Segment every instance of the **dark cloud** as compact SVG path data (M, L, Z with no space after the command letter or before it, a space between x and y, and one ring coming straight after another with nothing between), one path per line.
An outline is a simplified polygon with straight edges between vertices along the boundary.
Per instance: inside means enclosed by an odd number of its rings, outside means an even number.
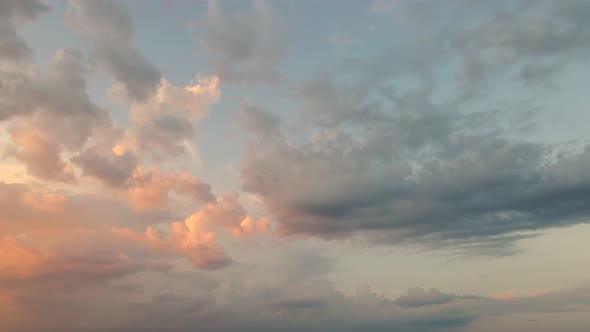
M97 130L111 126L107 112L91 102L86 92L86 78L88 74L88 67L80 51L68 49L61 49L53 57L45 74L35 72L2 72L1 76L7 88L0 95L0 102L6 107L2 109L2 120L16 119L10 127L13 146L9 147L7 153L24 163L31 174L49 180L65 181L73 179L72 169L62 157L62 152L79 150Z
M496 12L482 24L457 31L452 40L452 46L458 50L463 60L463 74L469 85L481 81L485 81L490 84L501 75L512 70L520 71L523 78L530 78L531 68L552 67L558 63L575 59L582 59L590 45L590 39L588 35L590 28L587 18L590 12L590 5L585 1L571 1L567 2L557 1L542 2L532 1L518 1L514 3L515 10L511 11L504 7L497 8ZM546 75L553 71L544 70Z
M21 65L31 58L32 52L22 37L17 31L15 24L24 21L29 21L37 19L43 13L49 11L49 6L42 1L34 0L25 0L21 1L15 0L7 0L0 3L0 66L9 64L15 62Z
M294 96L299 104L302 122L294 125L297 137L289 135L288 127L262 108L250 105L243 106L238 118L253 137L242 163L243 189L262 198L267 208L277 219L283 234L308 234L327 238L360 235L376 242L417 244L432 248L447 248L481 254L508 254L514 252L513 242L532 235L513 233L588 222L590 215L585 199L590 191L590 148L566 153L558 147L524 138L521 132L535 123L530 110L509 97L501 104L505 109L486 108L488 97L499 86L521 86L513 80L524 67L526 80L543 80L543 84L554 81L546 74L557 75L572 62L579 62L590 47L587 41L587 1L553 2L519 2L510 9L504 5L452 7L455 12L470 11L479 18L472 22L455 22L432 34L432 43L412 42L384 51L381 55L365 60L352 59L332 72L321 73L301 83ZM452 79L441 81L437 74L443 68L450 70ZM471 59L488 61L472 68ZM475 90L480 97L476 106L471 98ZM526 101L532 108L537 101Z
M452 301L456 300L457 296L454 294L450 294L444 293L437 289L432 288L427 291L421 288L410 288L407 290L407 294L401 296L394 301L394 303L402 307L406 307L410 308L435 305L448 303Z
M242 102L237 116L238 123L247 131L260 133L262 139L272 139L280 136L280 119L275 115L265 111L265 110L250 104L246 102Z
M125 151L120 156L110 151L100 151L99 147L94 146L85 150L81 153L73 158L72 161L79 165L82 170L84 176L91 176L100 179L109 185L117 187L123 186L133 174L138 164L138 157L131 152Z
M98 1L72 0L68 12L67 21L75 28L90 37L95 47L95 56L105 64L117 82L123 85L129 97L133 100L143 101L155 93L161 79L161 74L143 55L134 45L134 35L131 15L128 10L123 4L113 1Z
M186 147L185 143L193 140L195 135L193 124L189 119L182 117L171 115L163 115L152 119L149 123L137 129L138 138L141 143L141 149L154 152L161 151L166 154L173 156L177 156L185 152Z
M235 13L225 13L217 1L210 1L206 12L199 22L199 33L203 33L202 44L215 73L219 76L222 82L244 84L265 83L269 84L278 82L280 78L279 67L287 56L287 44L279 17L267 5L260 2L254 2L250 11Z

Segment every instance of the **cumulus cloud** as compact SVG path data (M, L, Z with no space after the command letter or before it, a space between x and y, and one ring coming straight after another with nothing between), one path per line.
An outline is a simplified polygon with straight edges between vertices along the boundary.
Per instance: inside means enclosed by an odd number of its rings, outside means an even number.
M105 64L113 76L116 82L124 87L128 96L133 100L143 101L156 92L161 79L161 74L143 55L134 44L134 34L131 15L128 10L123 4L113 1L98 1L74 0L69 3L67 20L70 25L90 38L94 44L96 58Z
M226 13L216 0L210 0L208 4L207 10L199 22L199 33L204 33L201 43L211 63L213 70L224 83L252 84L259 83L277 83L280 78L279 66L287 56L287 46L280 19L269 6L261 1L255 1L249 11L235 13Z
M61 159L61 144L55 140L48 137L37 130L29 128L13 127L10 131L12 140L15 145L14 147L9 147L5 154L10 157L13 157L25 164L29 173L43 179L63 181L72 181L74 177L72 166Z
M109 126L108 113L90 101L86 91L86 78L88 74L88 68L83 56L78 50L63 49L56 52L50 62L46 73L32 72L1 72L7 88L2 90L0 100L2 104L2 120L13 120L9 126L13 145L9 147L6 153L24 163L31 174L47 180L70 181L74 178L71 165L64 157L64 153L76 151L84 146L90 136L101 128Z
M172 231L169 237L162 236L155 228L149 227L144 234L131 231L128 229L113 229L114 234L126 239L144 243L148 247L157 252L168 254L178 253L184 256L193 263L196 268L207 270L213 270L222 268L230 264L232 261L221 246L217 243L216 235L214 231L206 226L198 215L192 215L183 222L175 222L170 225Z
M164 79L154 95L142 102L134 102L130 108L130 120L133 127L122 139L116 148L122 151L129 150L138 151L145 155L151 154L157 159L162 159L169 156L177 156L187 151L187 146L192 148L194 139L194 123L206 115L211 105L217 102L220 98L219 79L215 76L198 76L186 86L177 87Z
M121 189L122 189L136 210L143 210L149 208L162 208L166 206L168 200L168 196L171 191L186 195L191 198L193 203L206 203L216 199L211 192L211 186L202 182L197 178L187 173L165 173L156 168L145 170L140 167L134 169L131 175Z
M270 222L265 216L258 219L248 216L238 200L238 195L233 191L208 203L193 213L183 221L174 222L170 224L171 231L169 237L154 227L148 227L144 234L124 228L116 228L112 231L118 235L131 240L143 243L155 251L165 253L179 253L191 261L197 268L211 270L223 268L230 264L232 260L218 243L216 229L221 228L227 230L236 237L243 237L256 231L263 232L268 229ZM193 192L197 183L189 179L183 185L188 186L189 192Z

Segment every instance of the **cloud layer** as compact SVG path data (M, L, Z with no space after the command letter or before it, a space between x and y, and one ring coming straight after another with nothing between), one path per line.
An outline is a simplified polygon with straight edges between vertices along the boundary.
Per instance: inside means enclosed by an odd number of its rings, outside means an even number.
M534 238L556 227L581 227L590 220L590 141L573 124L564 132L552 132L563 109L586 107L576 89L583 86L590 42L590 4L586 1L454 1L443 5L429 1L326 2L312 7L290 2L128 3L117 1L70 0L62 5L39 0L0 0L0 329L13 332L282 331L389 331L412 332L461 331L588 331L590 293L582 274L567 264L581 261L587 249L582 234ZM538 262L522 263L527 256L516 255L525 248L536 250ZM348 43L334 47L334 35ZM429 286L406 288L408 282Z
M280 224L283 234L305 234L329 238L368 235L373 242L398 243L420 243L428 247L450 247L484 253L504 253L512 241L508 234L587 222L590 212L584 202L590 187L589 146L574 149L530 140L525 134L535 130L531 109L523 108L510 93L504 98L506 110L484 109L473 103L476 96L482 104L500 88L489 83L521 86L520 79L530 82L532 68L549 62L557 73L580 61L579 50L589 48L579 31L586 31L586 21L576 14L588 9L585 2L524 3L511 14L504 14L504 6L494 6L493 14L472 24L449 26L443 35L432 31L435 42L413 41L385 51L371 60L350 59L337 69L318 74L300 84L294 95L301 121L296 123L284 123L270 110L244 103L237 118L252 139L242 163L243 189L259 196ZM442 79L435 74L443 69L450 70L456 79ZM350 82L349 73L354 72L360 79ZM544 76L533 79L538 82L550 79ZM480 15L484 9L478 7L473 14ZM444 90L447 98L441 99L439 90ZM549 15L548 7L559 15Z

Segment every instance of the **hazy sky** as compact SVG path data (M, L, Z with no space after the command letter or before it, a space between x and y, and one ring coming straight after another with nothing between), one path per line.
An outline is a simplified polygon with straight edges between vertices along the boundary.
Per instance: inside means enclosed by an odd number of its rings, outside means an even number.
M0 0L0 330L10 332L362 331L377 332L589 331L590 327L590 98L587 91L590 63L590 1L378 0L188 1Z

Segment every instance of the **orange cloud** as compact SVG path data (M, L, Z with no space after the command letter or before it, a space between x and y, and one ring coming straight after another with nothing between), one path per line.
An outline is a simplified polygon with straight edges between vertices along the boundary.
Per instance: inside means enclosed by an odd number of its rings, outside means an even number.
M45 194L28 191L24 193L21 198L24 204L25 204L36 209L52 213L58 213L64 211L64 206L67 201L67 199L65 195L57 193L49 193Z
M26 165L28 173L43 179L67 182L75 180L72 165L62 160L61 156L62 148L60 143L33 127L25 126L13 126L9 131L14 146L10 147L7 151L7 155L11 156Z
M243 237L255 231L264 231L268 229L270 222L268 218L264 217L257 219L247 215L238 200L238 193L231 192L207 204L192 214L182 222L174 222L170 224L171 232L169 236L162 234L154 227L148 227L144 234L123 228L116 228L112 230L114 234L129 240L143 243L154 251L171 254L175 253L183 255L193 263L197 268L206 269L215 269L223 267L231 263L231 259L217 242L217 236L215 232L216 228L224 228L237 237ZM188 179L184 175L175 179ZM187 182L194 185L193 180Z
M199 214L193 214L182 222L174 222L170 225L172 235L167 237L160 234L154 227L148 227L145 233L139 233L126 229L113 229L113 233L126 239L143 243L154 251L167 254L177 253L183 255L193 263L195 267L202 269L211 270L221 268L231 263L231 259L217 242L215 233L209 229L204 223Z
M174 180L171 176L164 174L156 168L145 171L139 166L133 173L126 191L127 195L135 209L140 211L152 207L160 208L166 205L168 194L175 185Z
M526 298L531 298L543 296L551 293L551 290L537 290L539 291L534 291L526 293L520 293L513 291L508 291L496 294L492 296L492 298L502 300L508 300Z
M125 193L133 206L137 211L141 211L151 208L162 208L166 206L170 192L175 191L180 194L192 196L197 202L207 202L215 199L214 195L211 192L211 186L201 181L197 178L187 173L164 173L157 168L153 167L146 171L141 167L137 167L128 181L126 186Z
M256 231L264 231L268 228L269 222L268 218L264 217L256 220L248 215L239 202L239 195L232 191L223 196L218 198L216 202L208 203L204 208L197 212L205 223L221 227L227 229L236 237L242 237Z
M26 234L0 238L0 281L3 285L14 286L27 280L43 281L60 280L64 282L70 281L85 282L105 280L145 270L153 270L162 271L168 269L170 265L149 262L142 258L132 257L125 251L130 248L108 233L92 231L74 231L62 233L53 238L41 237L31 237ZM77 248L73 252L71 248Z

